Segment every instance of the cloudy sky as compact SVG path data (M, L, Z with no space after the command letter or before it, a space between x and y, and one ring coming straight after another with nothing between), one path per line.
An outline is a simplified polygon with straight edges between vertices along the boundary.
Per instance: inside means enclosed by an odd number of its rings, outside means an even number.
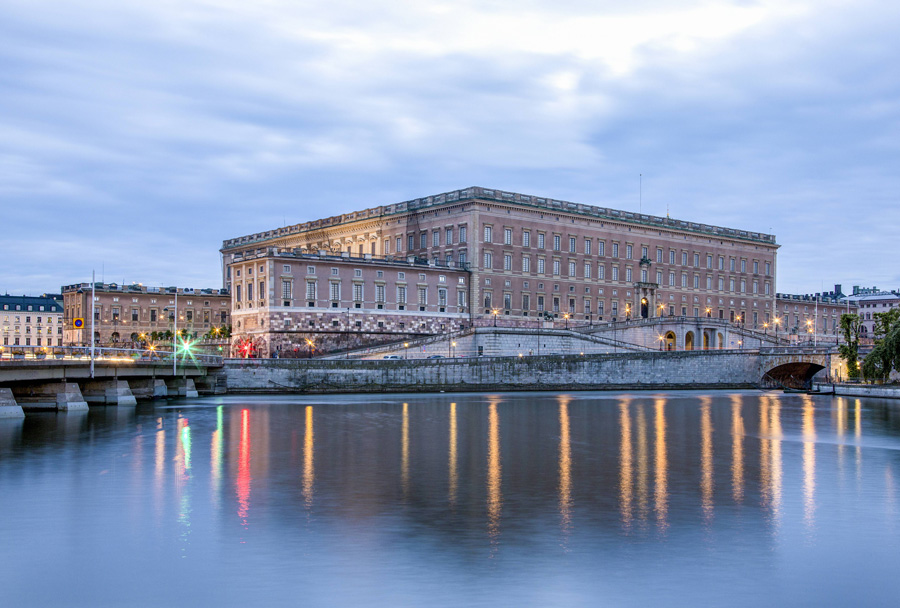
M827 290L835 283L900 288L900 34L900 3L881 0L666 1L660 0L447 1L407 0L143 0L5 0L0 6L0 223L0 292L39 294L90 278L91 269L107 281L218 288L221 240L283 225L476 185L631 210L775 234L780 244L777 290L795 293Z

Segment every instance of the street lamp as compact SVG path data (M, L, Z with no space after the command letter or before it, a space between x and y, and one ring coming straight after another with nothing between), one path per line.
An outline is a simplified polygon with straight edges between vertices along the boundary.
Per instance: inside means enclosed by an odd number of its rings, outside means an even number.
M403 345L405 350L404 357L404 359L408 359L408 349L409 343L405 341Z
M776 347L778 344L778 327L781 321L777 316L774 316L773 319L774 327L775 327L774 331Z
M706 312L707 318L710 318L711 316L711 309L710 307L706 307Z
M565 329L568 329L568 325L569 313L564 313L563 317L565 321Z
M662 351L663 349L664 336L660 335L658 335L659 345L659 350Z
M499 313L499 309L493 308L495 309L492 309L491 313L493 316L493 326L496 327L497 325L497 317Z
M449 343L448 351L448 355L449 357L453 358L453 348L455 348L457 344L454 340Z
M626 323L630 318L631 311L630 304L631 303L626 303L625 313L626 317L626 319L625 317Z
M312 358L312 353L315 347L313 340L309 339L306 339L306 343L308 347L308 354L309 354L308 358Z

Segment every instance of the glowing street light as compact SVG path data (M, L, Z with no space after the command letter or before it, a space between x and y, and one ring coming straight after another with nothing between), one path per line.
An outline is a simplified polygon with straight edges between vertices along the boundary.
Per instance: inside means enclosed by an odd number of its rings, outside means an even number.
M492 309L491 313L493 316L493 326L496 327L497 325L497 317L499 314L499 309L493 308L495 309Z
M563 317L565 321L565 329L568 329L568 325L569 313L564 313Z

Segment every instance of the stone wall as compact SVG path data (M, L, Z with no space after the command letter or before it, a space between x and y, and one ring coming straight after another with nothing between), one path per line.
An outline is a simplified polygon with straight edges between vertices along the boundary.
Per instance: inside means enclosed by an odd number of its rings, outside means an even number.
M228 392L297 392L326 393L432 391L641 389L704 389L757 387L760 377L759 358L748 353L722 352L658 352L532 357L505 357L423 360L227 360L224 370L227 378Z

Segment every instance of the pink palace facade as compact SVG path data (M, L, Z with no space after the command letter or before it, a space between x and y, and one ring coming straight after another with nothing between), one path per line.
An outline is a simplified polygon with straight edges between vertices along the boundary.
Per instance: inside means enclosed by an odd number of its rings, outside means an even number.
M535 327L551 319L581 325L657 316L718 317L761 329L774 315L777 243L770 235L478 187L470 188L340 215L223 241L223 282L232 295L233 332L237 339L253 340L262 354L288 356L454 331L471 326Z

